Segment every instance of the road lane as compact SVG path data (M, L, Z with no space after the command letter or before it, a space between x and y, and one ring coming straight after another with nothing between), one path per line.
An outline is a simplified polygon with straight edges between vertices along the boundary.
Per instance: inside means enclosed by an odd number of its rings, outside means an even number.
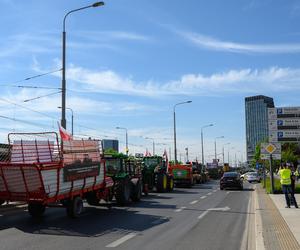
M1 249L73 249L109 249L109 246L118 249L169 249L179 247L181 243L187 240L192 249L197 249L199 237L196 237L197 241L190 240L189 235L199 231L205 235L201 230L205 230L208 235L213 233L224 218L215 219L222 212L227 219L222 224L232 220L225 213L231 212L243 216L240 210L231 204L242 202L247 206L247 192L231 193L227 194L223 191L218 190L218 182L212 182L204 185L197 185L189 189L180 188L171 193L151 194L140 202L133 204L129 207L114 207L110 209L104 206L94 207L87 207L85 212L81 218L73 220L66 217L64 209L47 209L45 216L41 221L32 220L24 210L10 215L2 214L0 226L0 233ZM229 206L231 211L209 211L209 209ZM243 232L243 223L239 223L239 230ZM224 233L228 226L224 226L220 233ZM213 194L207 196L208 192Z

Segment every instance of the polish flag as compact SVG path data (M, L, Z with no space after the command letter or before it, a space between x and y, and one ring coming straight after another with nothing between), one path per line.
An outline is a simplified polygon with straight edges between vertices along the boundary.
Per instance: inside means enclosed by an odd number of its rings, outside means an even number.
M164 159L165 158L167 166L168 164L168 157L166 149L165 148L163 155Z
M63 141L67 141L72 140L72 135L66 131L67 130L63 128L63 126L62 128L58 122L60 136Z
M147 148L146 151L145 156L151 156L151 154L148 150Z

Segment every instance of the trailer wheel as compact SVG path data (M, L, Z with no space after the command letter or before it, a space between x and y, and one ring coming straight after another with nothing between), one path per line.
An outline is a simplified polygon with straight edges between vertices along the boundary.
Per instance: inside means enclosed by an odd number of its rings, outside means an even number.
M164 173L158 173L157 176L157 181L156 186L157 192L165 192L167 189L167 184L168 180L167 179L167 175Z
M124 179L119 181L116 186L115 192L115 196L117 203L117 204L122 206L129 203L131 195L131 183L130 183L128 178L126 178Z
M31 216L36 218L40 217L44 214L45 210L46 207L44 205L40 204L33 203L29 203L28 206L28 211Z
M68 204L66 208L67 215L72 218L78 218L82 212L83 210L83 202L81 198L82 197L77 196L76 197L68 202Z
M0 205L4 204L6 202L4 200L0 200Z
M174 181L173 176L168 176L168 182L167 189L169 192L173 191L174 187Z
M132 188L132 195L131 197L134 202L140 201L141 199L142 192L142 188L141 181L137 181L137 183L135 184L131 184L133 185Z
M97 196L95 192L89 192L86 197L86 200L89 205L95 206L99 205L100 200Z

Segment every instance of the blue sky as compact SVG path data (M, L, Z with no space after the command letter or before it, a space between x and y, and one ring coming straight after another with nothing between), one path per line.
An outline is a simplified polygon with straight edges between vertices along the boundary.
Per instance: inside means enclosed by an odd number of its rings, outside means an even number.
M189 147L190 159L201 158L200 132L202 126L213 123L213 127L204 129L205 157L208 161L213 158L215 137L222 136L226 138L217 140L217 152L221 153L223 145L230 142L225 148L225 153L230 148L230 158L245 159L245 136L244 97L261 94L273 97L277 106L299 106L300 72L300 1L269 0L187 1L106 0L103 7L87 9L70 15L67 19L67 106L74 110L74 129L77 136L90 136L98 138L119 138L123 150L125 138L124 131L115 129L116 126L126 127L128 131L130 152L145 152L146 146L151 151L151 140L144 140L141 136L154 138L157 153L162 153L164 147L173 151L173 105L179 102L192 100L191 104L176 107L178 150L184 160L185 147ZM29 99L57 92L61 86L61 71L27 81L19 81L29 77L61 68L61 37L63 16L70 10L92 4L92 1L0 0L0 19L1 23L0 44L0 137L3 142L8 132L35 131L57 131L57 123L60 119L61 96L57 94L25 102ZM15 85L45 87L40 89L19 88ZM67 117L69 130L71 121L69 111Z

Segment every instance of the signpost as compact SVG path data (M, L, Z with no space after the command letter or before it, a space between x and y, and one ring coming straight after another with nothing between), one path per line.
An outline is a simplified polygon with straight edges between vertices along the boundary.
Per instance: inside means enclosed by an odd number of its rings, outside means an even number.
M269 139L269 143L262 144L261 151L261 155L262 159L270 159L270 166L271 188L271 193L275 192L274 191L274 184L272 166L272 159L281 159L281 147L280 142L284 143L285 142L300 142L300 107L281 107L279 108L268 108L268 121Z
M280 160L281 158L281 144L279 143L262 143L261 146L261 159L270 160L270 170L271 188L271 192L273 195L274 191L274 177L273 173L272 164L273 159L277 159ZM264 172L264 188L266 184L266 179L265 174Z
M284 108L268 108L268 120L269 138L269 142L296 142L300 141L300 107L288 107Z

